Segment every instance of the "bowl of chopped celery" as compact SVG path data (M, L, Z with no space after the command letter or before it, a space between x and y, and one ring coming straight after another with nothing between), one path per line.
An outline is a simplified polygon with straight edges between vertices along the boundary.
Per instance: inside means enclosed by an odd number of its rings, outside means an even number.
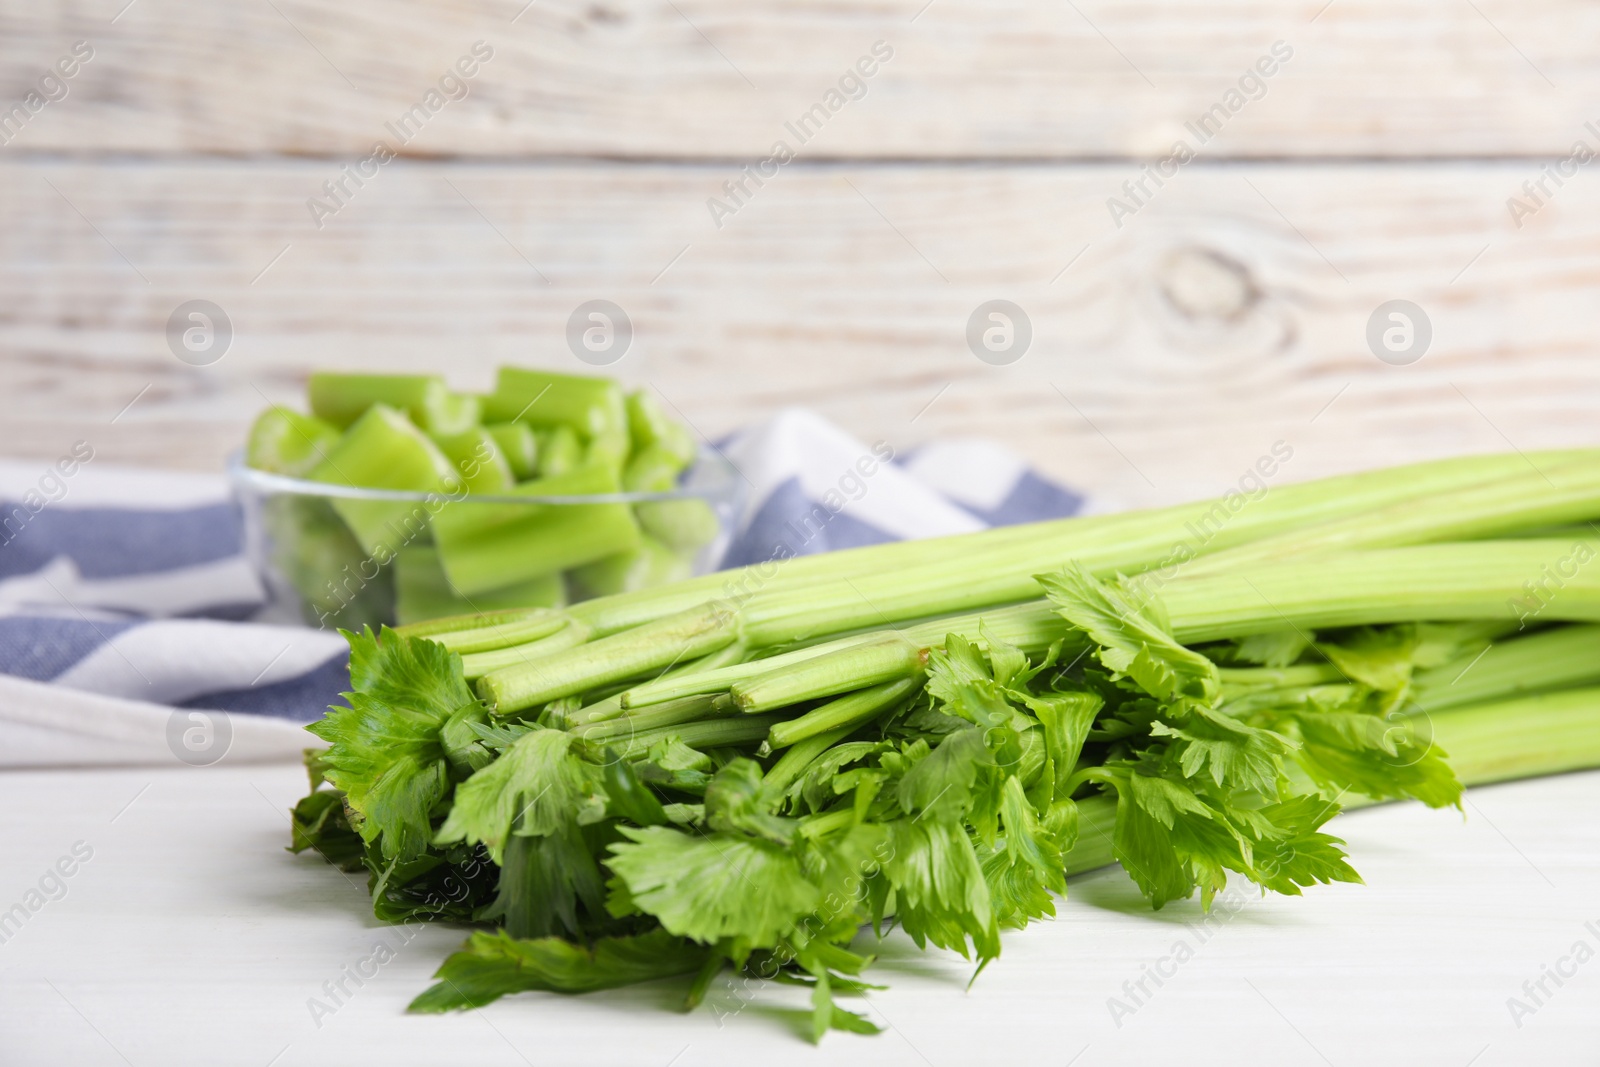
M725 548L740 497L738 473L713 449L703 447L644 390L629 392L610 379L503 366L491 393L457 393L433 375L317 373L308 382L309 414L274 406L257 417L245 447L229 460L230 482L242 511L246 548L268 593L266 617L342 628L413 623L446 616L549 606L650 587L711 570Z

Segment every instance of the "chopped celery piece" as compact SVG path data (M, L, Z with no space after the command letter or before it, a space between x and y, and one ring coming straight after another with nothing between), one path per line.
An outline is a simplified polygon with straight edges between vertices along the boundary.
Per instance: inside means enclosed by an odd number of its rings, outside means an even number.
M486 425L484 429L492 435L507 461L515 481L524 481L533 478L537 474L538 443L536 435L529 425L519 422L505 422Z
M431 433L450 434L464 432L479 421L480 405L476 397L451 393L441 377L429 375L360 374L318 372L312 375L307 387L313 413L340 428L351 426L374 404L383 404L405 412L416 425Z
M486 428L476 427L463 433L448 435L430 435L435 443L450 462L470 493L496 494L509 490L515 481L509 461L494 436Z
M263 500L263 524L270 556L276 570L291 585L301 601L303 618L307 623L356 630L364 626L375 627L392 617L394 592L389 568L381 568L368 556L326 499L284 494Z
M253 469L291 476L303 475L317 465L338 439L340 430L322 419L301 414L283 407L275 406L267 409L257 418L250 431L246 447L246 464Z
M499 371L495 390L484 398L484 415L489 422L520 421L543 430L565 425L587 441L626 431L627 419L622 393L614 381L604 378L568 375L529 369L502 367Z
M540 434L538 440L538 478L547 478L564 476L578 469L582 462L583 448L575 432L569 427L561 426Z
M393 408L377 403L351 426L308 477L325 483L370 488L439 492L458 482L449 461L427 436ZM332 506L350 527L363 549L383 564L397 549L419 537L427 529L430 506L424 502L335 499Z
M623 488L630 492L660 492L670 490L676 486L679 475L687 464L665 447L652 443L635 452L629 460L624 470L622 480Z
M445 570L459 593L469 597L504 585L547 575L639 546L640 531L627 504L517 504L475 503L469 500L447 504L433 519L433 532ZM566 475L524 483L513 488L509 495L542 496L579 496L620 492L613 470L585 467Z
M459 595L449 582L434 549L424 546L409 546L400 550L394 562L396 618L403 625L465 613L525 607L559 607L565 604L564 582L559 574L546 575L532 580L485 591L467 598Z
M662 448L679 460L680 469L692 462L695 452L694 440L685 426L666 415L653 395L642 389L629 394L625 400L632 450L636 453L653 446Z
M644 502L634 505L635 516L643 530L669 547L680 552L689 552L709 544L716 539L720 530L720 523L715 512L706 501L696 498L677 500Z
M691 552L713 541L719 533L720 524L714 510L703 500L690 498L681 500L645 502L635 505L636 517L645 531L668 547L679 552ZM623 476L624 488L632 492L661 492L673 489L684 465L668 449L658 444L652 444L637 452L630 460Z
M636 549L617 553L573 569L569 575L577 595L581 597L598 597L633 591L687 578L690 574L689 562L652 537L644 536Z

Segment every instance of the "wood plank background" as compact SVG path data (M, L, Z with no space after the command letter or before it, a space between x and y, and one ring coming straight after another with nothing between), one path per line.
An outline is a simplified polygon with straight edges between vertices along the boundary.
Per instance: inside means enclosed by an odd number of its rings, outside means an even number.
M1600 270L1600 189L1586 167L1557 184L1543 175L1581 139L1600 150L1599 65L1591 54L1600 7L1576 2L1190 3L769 2L504 3L139 0L30 6L0 2L0 109L21 98L78 39L92 42L95 57L0 152L0 449L47 458L83 436L108 460L215 470L264 400L292 400L312 366L434 367L473 387L506 359L581 370L562 340L568 313L593 296L621 303L639 332L617 373L653 385L708 436L790 403L811 405L857 434L905 445L951 433L1002 437L1054 475L1133 504L1220 490L1278 438L1296 446L1289 478L1455 452L1593 442L1600 381L1591 310ZM306 203L359 158L479 40L494 50L469 86L319 228ZM706 203L787 131L878 40L895 53L737 213L715 224ZM1181 171L1118 226L1106 204L1228 92L1280 40L1294 52ZM163 325L178 303L195 297L222 305L238 333L221 363L189 368L167 351ZM965 320L982 300L1013 299L1033 320L1035 342L1017 365L991 368L966 350ZM1396 297L1419 303L1434 323L1433 347L1419 364L1389 367L1368 352L1364 330L1374 307ZM1518 226L1506 202L1543 178L1542 207Z

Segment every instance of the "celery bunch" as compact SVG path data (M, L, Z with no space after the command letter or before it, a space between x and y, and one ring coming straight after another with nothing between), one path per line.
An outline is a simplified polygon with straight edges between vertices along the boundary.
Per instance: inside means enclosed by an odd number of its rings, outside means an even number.
M720 532L718 518L706 502L695 498L623 502L519 503L516 498L612 496L621 493L664 493L675 489L696 452L691 436L643 391L626 394L612 380L506 367L500 370L494 392L481 396L454 393L436 376L317 373L309 381L310 416L274 406L259 416L248 438L246 464L257 469L330 484L419 494L413 499L359 499L280 495L267 500L265 520L275 562L299 592L314 620L358 627L520 607L560 607L573 600L638 590L688 576L696 554Z
M864 991L874 932L891 916L918 943L957 951L981 968L1001 953L1001 932L1053 914L1071 873L1118 861L1155 907L1197 896L1205 908L1233 877L1285 895L1358 876L1327 822L1343 808L1390 799L1459 807L1463 786L1600 765L1600 470L1600 451L1453 460L1282 488L1263 495L793 559L559 608L470 616L350 637L352 692L311 730L331 746L309 757L314 791L296 808L294 846L368 873L377 915L481 924L412 1006L418 1012L468 1008L526 989L577 992L681 975L691 1006L728 970L810 986L813 1033L874 1028L834 998Z

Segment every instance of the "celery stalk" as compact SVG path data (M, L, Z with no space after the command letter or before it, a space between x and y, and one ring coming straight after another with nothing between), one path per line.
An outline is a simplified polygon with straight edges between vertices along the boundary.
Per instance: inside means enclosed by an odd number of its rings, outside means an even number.
M1575 458L1600 467L1600 450L1454 459L1278 487L1232 511L1223 501L1206 501L1157 510L1008 527L956 537L880 545L741 568L655 590L586 602L572 610L601 633L610 633L691 606L715 594L764 602L775 634L801 627L810 613L856 625L890 622L1029 599L1038 594L1028 575L1074 559L1100 574L1173 567L1188 559L1318 523L1334 521L1435 492L1445 492L1524 470L1529 460L1547 466ZM756 644L767 640L758 626L751 635ZM915 586L931 577L940 583L920 590Z
M909 677L920 673L927 663L927 649L896 634L890 633L841 651L763 674L731 686L729 692L742 711L758 712L791 705L806 700Z
M695 452L694 441L682 424L668 417L650 392L642 389L629 394L626 398L627 423L633 452L638 453L647 449L660 449L675 459L680 470L693 460Z
M689 573L689 564L663 544L647 534L642 536L637 547L574 568L568 575L579 598L610 595L646 588L687 577Z
M1600 569L1585 566L1600 550L1595 543L1520 540L1436 545L1348 553L1317 560L1314 566L1288 561L1214 575L1177 577L1160 591L1176 637L1185 644L1239 636L1291 625L1307 629L1421 620L1518 619L1521 612L1544 621L1600 621Z
M509 461L494 435L484 428L476 427L461 433L429 436L448 459L470 493L497 494L510 490L515 481Z
M501 670L535 662L583 644L589 637L589 630L583 623L569 623L551 634L523 643L463 654L462 659L464 677L470 681Z
M512 608L544 607L549 608L560 607L565 601L565 588L560 574L546 575L478 593L470 597L460 594L450 582L441 564L438 554L431 546L412 546L401 547L394 560L397 620L404 625L435 619Z
M521 421L488 424L483 428L493 436L510 468L515 481L531 480L536 475L538 463L537 438L531 427Z
M379 404L404 411L417 426L432 433L449 434L464 432L478 421L479 409L477 399L451 393L440 376L427 375L359 374L318 372L312 375L308 384L309 399L314 414L341 429L352 425L372 406Z
M398 633L407 638L424 637L452 651L462 654L491 650L536 640L554 633L569 624L559 611L536 607L532 608L504 609L487 613L442 617L422 623L396 627Z
M483 399L485 421L499 422L519 421L544 430L565 425L587 441L627 431L627 417L623 395L614 381L604 378L569 375L530 369L503 367L499 369L495 390Z
M767 737L771 749L785 748L811 737L857 728L879 717L916 692L920 685L919 678L904 678L878 684L838 698L799 717L774 726Z
M583 447L577 435L570 427L560 426L541 433L538 438L538 461L537 478L559 477L570 474L583 464Z
M1584 684L1600 684L1600 626L1573 624L1494 643L1487 650L1435 668L1417 672L1413 678L1412 694L1417 703L1430 712L1531 691Z
M323 460L339 439L339 429L321 419L298 413L286 408L275 406L267 409L254 421L248 437L245 452L245 462L250 468L296 477L306 474Z
M446 573L463 595L470 597L497 587L538 577L638 547L641 535L627 505L615 503L527 504L474 503L470 500L449 504L433 520L433 532ZM566 476L523 483L507 493L516 496L581 496L619 491L611 472L598 468L585 468Z
M452 483L454 473L449 462L429 438L393 408L377 403L356 421L309 474L310 480L355 487L404 490L442 494ZM433 507L421 502L336 499L331 504L350 527L365 551L384 562L400 548L425 534Z
M724 602L711 602L689 611L662 619L633 631L594 641L563 656L543 659L487 674L477 681L478 692L499 714L506 714L617 682L723 647L737 638L737 618Z
M713 708L714 697L709 696L695 696L652 706L637 713L577 727L572 731L592 742L601 743L634 736L644 731L679 725L711 718L720 718L732 713L716 714Z

